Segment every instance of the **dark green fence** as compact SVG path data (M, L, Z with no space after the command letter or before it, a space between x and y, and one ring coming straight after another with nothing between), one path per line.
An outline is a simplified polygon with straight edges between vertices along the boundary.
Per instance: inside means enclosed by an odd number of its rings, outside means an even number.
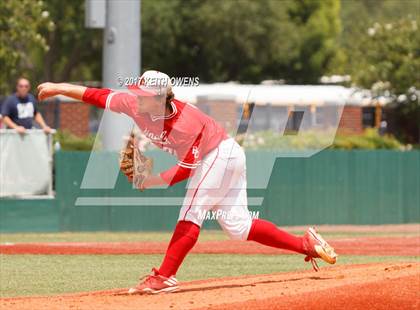
M280 225L319 224L375 224L420 222L420 152L374 151L348 151L326 150L310 158L279 158L275 163L267 190L249 189L248 197L264 197L263 204L249 209L259 212L260 217L268 219ZM115 189L80 190L80 186L89 156L88 152L59 152L55 156L56 174L56 198L48 200L20 200L4 199L0 200L0 231L39 231L116 230L169 230L175 225L178 214L179 206L175 203L171 206L116 206L112 205L90 206L75 206L75 202L78 197L177 197L182 198L185 192L185 182L171 188L149 190L143 193L132 189L123 176L119 176ZM261 178L262 165L267 165L272 154L265 152L247 152L248 178ZM208 221L204 227L211 228L217 227L216 221ZM160 162L168 160L161 156Z

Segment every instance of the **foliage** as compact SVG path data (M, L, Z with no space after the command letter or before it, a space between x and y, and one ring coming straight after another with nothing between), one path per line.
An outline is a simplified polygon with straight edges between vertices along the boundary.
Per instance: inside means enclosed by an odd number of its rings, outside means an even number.
M420 71L420 38L418 34L418 24L416 20L407 18L394 23L376 23L367 29L365 34L361 35L357 48L353 55L353 70L352 79L360 86L373 90L376 95L383 95L388 93L397 95L406 93L410 87L420 88L420 80L418 75Z
M375 23L361 35L358 44L353 53L352 68L353 68L352 77L355 83L359 86L370 89L374 97L386 97L392 104L393 110L390 114L389 121L393 124L394 130L398 137L409 143L420 143L420 80L419 76L420 68L420 37L418 33L419 19L407 17L392 23Z
M256 1L249 0L237 1L207 0L200 1L164 0L143 0L142 5L142 56L144 69L156 68L177 76L199 76L202 81L210 82L236 80L243 82L259 82L264 79L285 79L291 83L314 83L327 69L336 52L337 36L340 30L339 14L340 0ZM101 80L102 30L86 29L84 25L84 0L65 1L53 0L36 1L25 0L21 1L2 1L0 5L0 24L2 29L0 43L0 61L3 76L0 81L0 92L6 94L12 91L15 78L19 75L26 75L36 84L42 81L72 81Z
M351 74L353 84L360 87L371 89L374 96L387 98L391 103L387 108L386 116L389 127L399 139L408 143L420 143L420 122L419 85L420 81L418 73L420 69L420 36L418 35L420 2L416 0L407 0L403 1L387 0L378 1L372 0L354 0L352 1L342 1L342 12L341 17L343 28L340 41L341 57L336 63L332 71L339 74Z
M283 79L288 83L318 83L320 77L326 74L350 74L356 86L372 89L376 95L390 97L394 105L393 120L398 138L411 143L420 142L420 110L418 97L420 61L420 38L418 34L419 17L414 15L420 8L420 2L416 0L397 1L393 0L266 0L262 1L246 0L236 1L214 0L143 0L141 13L142 41L142 70L153 68L178 76L198 76L201 82L234 81L258 83L266 79ZM76 81L101 80L101 57L103 30L86 29L84 23L84 0L63 1L59 0L47 0L41 1L22 0L18 1L0 1L0 94L6 95L12 91L16 76L27 75L35 85L42 81Z
M55 24L54 29L44 34L50 49L45 53L39 51L33 55L34 62L42 65L37 67L33 75L36 80L61 82L72 80L80 81L93 80L101 80L102 30L87 29L85 26L85 0L74 0L70 1L52 0L44 0L48 9L49 13Z
M303 131L296 135L279 135L278 133L271 131L260 131L252 134L248 134L243 145L247 149L273 149L286 151L301 150L309 150L318 148L321 145L325 145L328 143L330 135L334 132L307 131ZM394 149L403 150L404 146L400 142L390 135L381 136L375 129L369 129L365 131L363 135L337 135L335 138L331 148L336 149Z
M144 68L157 68L172 75L189 76L199 76L202 81L210 82L234 80L244 82L259 82L264 79L285 79L290 83L316 83L318 79L327 69L330 62L335 56L338 35L340 31L339 12L340 4L338 0L322 1L318 0L282 1L273 0L259 1L246 0L240 1L224 1L220 0L188 1L173 0L169 2L163 1L142 1L142 34ZM176 19L171 15L176 12ZM168 55L177 55L169 58Z
M0 25L1 29L0 44L0 64L1 68L0 89L0 94L8 94L13 90L16 77L23 75L27 77L36 85L43 81L53 81L57 82L73 80L101 80L101 60L102 32L97 30L86 29L84 23L84 0L63 1L55 0L34 1L30 0L18 1L0 1Z
M202 82L209 82L235 80L243 82L259 82L265 79L284 79L289 83L317 83L320 76L329 73L358 73L353 68L362 63L355 55L359 47L359 39L375 21L392 21L418 9L418 1L408 0L402 5L399 1L345 0L274 0L254 1L194 0L186 1L142 0L142 61L144 69L157 68L172 75L187 76L199 76ZM27 74L36 85L39 81L101 80L101 66L102 30L86 29L84 25L84 0L65 1L55 0L34 1L23 0L19 1L2 1L0 5L0 24L2 29L0 43L0 63L2 68L1 91L8 93L13 86L14 78L21 74Z
M91 134L86 137L80 137L76 136L65 130L58 130L54 138L54 142L59 142L62 150L69 151L90 151L94 148L95 136Z
M16 78L25 73L21 68L26 68L30 70L34 69L34 65L31 58L31 49L38 48L45 53L49 48L45 37L40 33L54 29L54 24L50 17L45 4L41 1L21 0L19 1L0 1L0 94L8 94L15 82Z
M420 91L412 86L405 94L402 94L395 98L393 98L393 102L389 105L388 116L389 122L392 129L399 138L407 143L416 144L420 147Z
M397 140L393 136L389 135L385 135L383 136L379 135L376 129L367 129L363 135L337 135L331 148L338 149L392 149L403 150L404 146Z
M376 23L385 24L393 23L408 17L413 18L413 13L419 11L420 5L417 0L406 0L402 2L394 0L383 0L379 1L375 0L341 0L341 12L340 16L342 27L342 31L340 37L340 53L341 59L335 63L331 69L332 73L341 74L347 74L356 72L354 65L357 65L360 59L355 57L360 47L360 41L367 33L369 28ZM363 53L358 55L363 57Z
M300 0L292 2L288 11L292 21L296 25L293 30L298 32L298 57L292 60L291 66L287 68L292 77L292 81L296 83L308 83L317 84L321 76L326 72L337 57L339 57L338 40L341 31L340 10L340 1L330 0L317 1L311 0Z

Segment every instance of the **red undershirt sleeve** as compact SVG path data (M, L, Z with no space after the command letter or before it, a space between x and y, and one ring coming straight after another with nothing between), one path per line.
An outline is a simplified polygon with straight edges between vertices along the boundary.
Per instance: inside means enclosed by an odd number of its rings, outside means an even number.
M87 103L103 109L105 109L108 96L111 92L111 90L109 89L88 88L87 88L84 93L82 99L83 101Z
M178 163L169 169L161 173L160 174L161 178L168 184L171 186L188 178L193 175L195 170L201 163L202 154L200 149L201 133L196 139L185 155L184 154L183 160L179 160Z
M82 100L87 103L95 106L100 108L110 110L117 113L123 113L131 117L137 109L137 100L136 96L128 93L122 92L116 92L109 89L87 88L83 95Z
M192 175L194 171L193 169L181 167L177 165L174 165L174 166L167 170L161 173L160 174L161 178L169 185L171 186L188 178Z

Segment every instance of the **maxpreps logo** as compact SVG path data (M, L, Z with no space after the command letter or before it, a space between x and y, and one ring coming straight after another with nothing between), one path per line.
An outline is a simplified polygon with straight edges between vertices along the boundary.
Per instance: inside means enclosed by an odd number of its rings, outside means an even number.
M277 158L308 158L328 147L332 144L338 127L346 100L345 94L340 95L340 99L327 105L329 111L334 108L335 113L319 114L323 116L318 119L318 110L305 106L296 105L286 111L284 106L271 106L269 110L263 104L253 104L251 109L247 109L248 103L254 103L261 102L262 92L255 86L243 85L239 88L235 88L237 93L232 93L239 100L246 100L245 104L238 102L238 107L242 106L242 112L237 113L231 124L237 124L237 134L236 138L241 140L244 147L250 150L259 149L260 141L266 139L266 143L270 148L261 150L261 156L248 156L247 161L248 173L247 188L258 189L266 189ZM119 167L109 160L98 151L92 151L80 187L82 189L115 189L120 172ZM140 205L149 206L154 204L159 205L174 205L183 203L183 197L155 197L151 196L134 197L78 197L76 202L77 206L121 206ZM162 150L174 154L166 132L153 132L149 130L142 131L154 142L163 144ZM270 121L268 125L275 129L267 136L258 137L259 127L254 125L266 120L269 115ZM174 84L196 85L200 82L198 78L184 78L172 78ZM249 206L261 206L264 196L254 197L250 196L247 202ZM273 87L271 95L280 98L285 98L284 89L280 87ZM133 120L125 118L127 133L133 126ZM211 214L202 214L206 218L210 218L229 215ZM115 142L116 150L122 148L121 139ZM307 137L311 137L311 143L306 147L300 147L306 144ZM197 156L197 151L193 147L190 155ZM219 114L221 121L224 121L225 114ZM166 167L167 162L162 161L160 167ZM151 83L161 83L160 79L156 79ZM294 94L295 98L300 98L300 94ZM103 169L107 164L106 175Z
M219 219L228 220L233 220L239 218L237 214L233 212L222 210L218 209L220 210L212 210L208 211L202 210L198 210L198 219L203 220L221 220ZM260 215L260 211L248 211L252 219L258 219Z

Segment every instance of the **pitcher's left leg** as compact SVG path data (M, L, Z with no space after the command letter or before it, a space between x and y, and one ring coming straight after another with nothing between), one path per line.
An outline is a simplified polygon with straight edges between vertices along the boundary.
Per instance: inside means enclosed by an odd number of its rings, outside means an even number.
M248 236L247 240L251 241L255 241L261 244L268 246L292 251L303 254L307 254L304 247L304 241L303 237L293 235L285 231L280 229L273 223L265 220L259 219L254 219Z
M309 228L303 237L296 236L280 229L274 224L268 221L258 219L254 219L247 240L254 241L269 246L294 251L306 255L305 261L311 261L313 267L317 272L319 269L314 258L320 258L326 262L332 264L336 262L337 255L334 250L313 227Z
M237 180L234 188L228 191L224 199L212 210L216 210L218 222L231 239L255 241L262 244L273 247L292 251L306 255L305 261L310 261L317 272L319 269L314 258L320 258L331 264L335 264L337 256L332 247L316 232L314 228L309 228L304 236L296 236L278 228L274 223L260 219L252 219L247 206L246 179L242 177Z

